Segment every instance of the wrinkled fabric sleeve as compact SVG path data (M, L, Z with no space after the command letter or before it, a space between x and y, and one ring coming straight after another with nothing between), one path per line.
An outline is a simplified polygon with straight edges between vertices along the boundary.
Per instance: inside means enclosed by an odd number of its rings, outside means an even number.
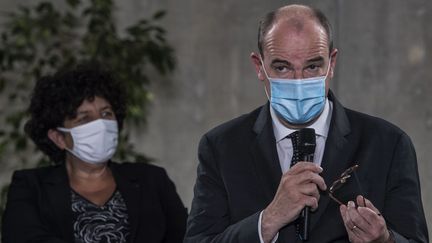
M186 235L184 243L210 242L214 243L219 242L227 243L232 242L259 243L260 241L257 227L260 213L259 211L237 222L231 222L227 194L225 189L223 180L219 172L217 161L217 155L212 148L211 143L205 134L200 142L198 152L199 163L197 171L197 177L194 189L194 197L190 214L188 220Z
M422 203L416 155L413 145L409 137L404 133L402 133L394 150L392 165L389 174L390 176L387 182L387 186L386 199L384 203L384 214L389 228L393 231L394 238L397 243L414 242L425 243L429 242L428 233Z
M28 177L23 173L18 171L13 174L12 181L10 186L5 210L2 221L2 243L9 243L39 242L50 243L67 243L64 241L55 236L54 233L49 230L40 213L36 204L37 202L37 194L32 186Z
M170 180L164 169L163 174L164 180L162 187L162 204L165 214L167 225L167 230L165 235L164 243L174 243L181 242L185 234L187 215L187 211L182 202L176 190L174 183Z

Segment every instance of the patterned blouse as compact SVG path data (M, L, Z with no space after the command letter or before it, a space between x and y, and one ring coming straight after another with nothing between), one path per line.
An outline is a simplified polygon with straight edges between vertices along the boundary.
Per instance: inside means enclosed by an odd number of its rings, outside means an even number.
M95 205L71 189L72 200L73 224L75 243L123 243L127 242L130 233L127 209L126 205L119 191L117 190L113 193L112 197L102 206Z

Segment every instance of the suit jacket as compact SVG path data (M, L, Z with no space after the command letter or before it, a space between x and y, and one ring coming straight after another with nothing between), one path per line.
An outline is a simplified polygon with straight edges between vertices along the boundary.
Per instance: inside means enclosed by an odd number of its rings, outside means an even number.
M37 242L48 242L57 243L74 242L71 202L71 191L65 166L59 165L49 167L25 170L15 172L10 186L6 208L2 224L2 243ZM184 235L187 213L175 189L174 185L167 175L164 169L152 165L141 163L126 163L118 164L111 161L109 165L113 173L117 186L126 203L131 231L129 242L167 242L174 243L181 242Z
M278 187L282 174L276 148L269 108L268 104L250 113L230 121L215 128L202 137L199 147L199 163L191 211L189 216L185 242L259 242L258 227L259 214L273 199ZM372 201L386 219L387 225L395 234L397 242L428 242L427 229L422 205L420 188L415 151L409 138L403 131L383 120L344 108L329 91L329 98L333 103L333 110L330 128L321 165L324 169L321 175L324 179L328 187L337 179L344 170L355 164L360 164L357 173L364 196ZM326 192L321 193L318 210L311 214L310 235L309 243L350 242L339 211L339 205L329 198ZM296 235L295 226L291 223L279 231L278 242L301 242ZM339 190L351 191L353 200L357 193L355 183L350 183Z

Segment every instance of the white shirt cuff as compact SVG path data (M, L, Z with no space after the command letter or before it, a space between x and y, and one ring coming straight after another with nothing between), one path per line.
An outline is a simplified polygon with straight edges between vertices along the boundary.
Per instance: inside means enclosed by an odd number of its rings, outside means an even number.
M261 227L262 217L263 212L262 210L259 216L258 225L258 230L259 238L261 243L265 243L263 239L261 229L263 228ZM275 243L278 238L279 233L277 233L272 240L271 243Z

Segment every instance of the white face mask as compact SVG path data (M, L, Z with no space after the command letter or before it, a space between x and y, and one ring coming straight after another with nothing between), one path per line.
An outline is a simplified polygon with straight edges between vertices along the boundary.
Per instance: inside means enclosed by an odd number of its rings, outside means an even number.
M74 145L72 150L68 148L65 149L78 158L85 162L93 164L105 163L107 161L112 158L116 150L118 139L118 129L117 120L98 119L97 120L69 129L60 127L56 129L65 132L69 132L72 137Z

